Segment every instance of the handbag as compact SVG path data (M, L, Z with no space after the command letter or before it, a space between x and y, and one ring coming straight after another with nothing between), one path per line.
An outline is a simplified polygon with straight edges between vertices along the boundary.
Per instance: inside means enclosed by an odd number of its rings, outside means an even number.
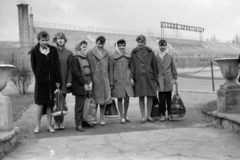
M116 105L115 100L113 99L111 104L107 104L105 108L105 112L104 113L105 117L111 118L115 118L118 117L118 111Z
M53 111L52 116L63 116L67 114L68 112L68 110L65 99L63 96L62 91L60 89L56 89L54 93L54 102L55 100Z
M186 109L181 98L178 93L178 84L176 81L175 86L176 86L175 93L176 94L174 94L171 102L170 113L171 114L173 118L180 118L185 116L186 110Z
M96 116L96 105L92 97L91 98L91 94L87 94L89 95L88 99L87 97L84 103L83 112L83 121L93 124L93 122L96 122L97 121Z
M154 96L152 106L151 117L160 117L161 116L160 112L160 108L159 101L156 96L155 98Z

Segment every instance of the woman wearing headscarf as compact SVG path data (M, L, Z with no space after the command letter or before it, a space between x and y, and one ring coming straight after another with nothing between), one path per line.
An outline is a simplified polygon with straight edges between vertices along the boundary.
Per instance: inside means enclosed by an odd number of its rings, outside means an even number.
M73 55L73 53L69 50L65 48L65 45L67 41L67 39L64 33L60 32L56 34L53 40L54 43L56 43L57 47L60 64L61 81L62 83L60 87L61 90L63 94L63 97L66 98L67 93L71 93L72 80L72 76L70 68L70 64L71 58ZM64 120L64 116L58 116L54 117L55 122L54 129L58 130L59 129L63 130L64 129L65 129L63 122Z
M133 97L134 96L134 92L131 84L130 77L130 59L131 57L129 53L125 51L126 45L126 41L123 39L119 39L121 40L118 40L115 47L116 47L116 51L110 56L112 60L113 68L113 76L112 74L113 80L112 97L114 97L118 99L118 108L120 115L121 120L120 121L121 124L125 124L126 122L130 122L130 119L127 114L128 109L129 105L129 97ZM123 110L123 106L122 102L124 98L124 113Z
M76 47L77 52L76 53L72 58L71 62L72 80L72 92L75 97L75 118L76 130L80 132L86 132L83 128L84 124L83 119L83 109L85 101L86 101L87 93L91 91L92 85L91 75L90 66L86 57L87 45L87 41L83 40ZM86 122L85 121L85 125L87 123L90 128L90 126L92 127L93 125Z
M171 101L173 86L173 85L176 81L178 76L177 71L175 66L175 62L173 56L168 53L167 45L167 41L163 39L161 39L158 43L159 47L159 51L156 55L158 71L158 78L157 76L158 83L157 88L160 104L160 110L161 116L160 120L163 121L164 121L167 119L172 120L172 117L170 113ZM166 110L166 106L167 106L167 110L168 116L167 118L165 114Z
M142 115L141 123L145 123L147 121L154 123L155 121L151 118L152 104L152 100L156 95L157 72L157 67L155 55L151 48L147 46L146 45L146 39L144 35L139 35L136 39L138 46L132 51L131 56L130 71L131 69L131 81L132 85L134 85L135 92L135 96L139 98L139 102L140 108ZM146 119L145 110L145 104L144 100L146 96L147 98L147 117Z

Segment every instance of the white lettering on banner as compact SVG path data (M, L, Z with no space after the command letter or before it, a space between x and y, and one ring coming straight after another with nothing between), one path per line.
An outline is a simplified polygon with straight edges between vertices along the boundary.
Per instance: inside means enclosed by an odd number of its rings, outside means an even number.
M192 26L183 25L175 23L163 22L161 22L161 27L164 28L176 29L185 30L199 32L204 32L204 28Z

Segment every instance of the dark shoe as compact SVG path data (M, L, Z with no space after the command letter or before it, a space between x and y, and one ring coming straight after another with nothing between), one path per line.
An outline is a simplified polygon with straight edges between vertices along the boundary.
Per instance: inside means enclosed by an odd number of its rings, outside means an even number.
M85 132L85 130L81 127L83 126L78 126L77 125L76 130L80 132Z
M127 115L125 118L126 122L130 122L130 119Z
M156 123L155 122L150 116L148 119L147 117L147 121L152 123Z
M83 123L82 121L82 126L85 127L94 127L94 125L92 123L84 121Z

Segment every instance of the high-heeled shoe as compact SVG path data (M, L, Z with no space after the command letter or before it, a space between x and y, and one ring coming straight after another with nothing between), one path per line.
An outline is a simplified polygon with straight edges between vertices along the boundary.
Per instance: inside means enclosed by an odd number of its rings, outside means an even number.
M52 128L48 128L48 132L53 133L56 131Z
M125 124L126 122L126 120L124 118L120 120L121 125L122 124Z
M147 120L148 122L155 123L154 119L153 119L150 117L148 117Z
M99 123L101 124L99 125L104 126L105 124L105 122L103 121Z
M33 134L37 134L41 132L40 131L39 127L36 127L33 132L35 133Z

